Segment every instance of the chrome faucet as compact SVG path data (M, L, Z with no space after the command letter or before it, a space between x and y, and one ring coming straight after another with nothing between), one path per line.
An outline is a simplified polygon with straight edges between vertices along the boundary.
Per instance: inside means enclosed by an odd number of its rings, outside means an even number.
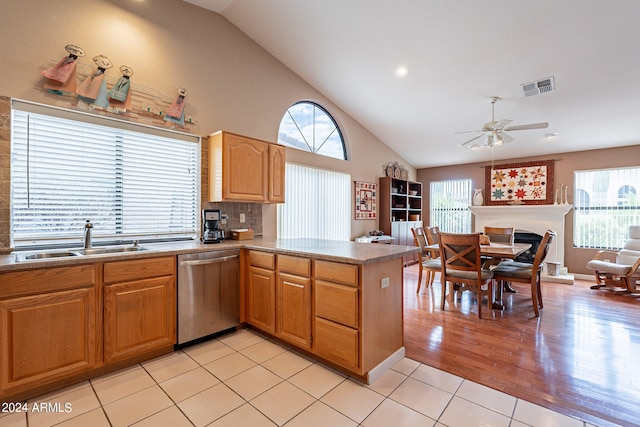
M84 248L91 248L92 244L91 239L91 231L93 227L93 225L88 218L86 221L84 233Z

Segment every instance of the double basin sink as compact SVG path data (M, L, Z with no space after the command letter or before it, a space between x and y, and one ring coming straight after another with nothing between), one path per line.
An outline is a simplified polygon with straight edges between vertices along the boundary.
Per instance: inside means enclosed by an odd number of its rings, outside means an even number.
M116 246L112 247L104 247L86 248L57 250L49 250L37 252L21 253L16 254L16 261L24 261L39 260L56 258L84 256L108 254L112 254L143 251L148 250L144 247L140 246Z

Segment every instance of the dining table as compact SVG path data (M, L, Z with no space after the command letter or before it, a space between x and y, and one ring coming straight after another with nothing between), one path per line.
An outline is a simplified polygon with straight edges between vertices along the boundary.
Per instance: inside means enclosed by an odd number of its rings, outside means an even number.
M480 244L480 250L481 256L494 258L498 260L514 259L531 248L532 245L528 243L515 243L511 244L505 243L496 243L492 242L488 244ZM493 309L499 310L503 310L504 306L502 303L502 286L498 286L493 288L497 291L497 296L494 294L492 303ZM439 250L439 244L435 244L431 245L427 245L424 249L431 251Z

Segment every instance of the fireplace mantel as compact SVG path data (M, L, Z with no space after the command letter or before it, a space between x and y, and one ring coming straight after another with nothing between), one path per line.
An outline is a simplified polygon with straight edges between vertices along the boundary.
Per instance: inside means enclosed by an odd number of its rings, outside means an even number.
M565 272L564 263L565 231L565 216L574 206L569 204L557 204L552 205L509 205L487 206L469 206L474 216L476 232L482 232L485 226L502 227L514 226L517 230L530 232L542 235L549 229L557 233L557 240L551 246L546 260L560 262L561 269Z

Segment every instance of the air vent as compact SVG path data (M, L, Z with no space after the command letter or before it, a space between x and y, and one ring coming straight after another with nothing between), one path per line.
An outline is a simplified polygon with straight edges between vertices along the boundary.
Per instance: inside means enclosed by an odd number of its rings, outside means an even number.
M528 97L545 93L553 92L555 91L554 78L550 77L539 81L523 84L521 86L524 92L525 97Z

